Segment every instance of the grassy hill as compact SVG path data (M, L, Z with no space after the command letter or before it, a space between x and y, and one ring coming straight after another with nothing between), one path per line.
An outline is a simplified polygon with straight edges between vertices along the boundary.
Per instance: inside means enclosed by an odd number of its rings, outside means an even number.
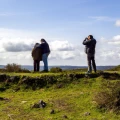
M112 88L115 90L111 85L115 85L119 83L120 79L120 75L116 73L104 73L92 74L91 76L85 77L84 73L79 72L72 70L74 71L63 73L13 73L1 74L0 77L0 120L62 120L66 119L71 120L119 120L120 118L119 112L114 112L113 108L107 109L109 107L107 106L98 106L97 100L97 98L99 103L101 102L103 103L102 99L104 96L104 94L100 94L98 93L102 90L106 91L103 86L104 84L107 86L105 86L107 90ZM42 100L46 102L46 107L44 108L34 108L30 107L32 106L40 100ZM54 111L52 115L51 111ZM104 97L107 98L107 96ZM108 87L110 86L111 88ZM99 102L100 99L101 101Z
M117 66L110 69L107 70L109 71L120 71L120 65Z

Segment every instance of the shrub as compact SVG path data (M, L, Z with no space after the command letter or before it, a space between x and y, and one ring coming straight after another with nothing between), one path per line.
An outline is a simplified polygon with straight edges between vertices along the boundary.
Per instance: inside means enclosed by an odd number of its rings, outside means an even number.
M6 72L7 71L3 68L1 68L0 71L2 73Z
M54 67L50 69L50 73L51 72L55 73L62 72L62 69L58 67Z
M119 112L120 108L120 81L115 82L111 82L107 81L108 82L103 81L106 83L102 83L100 90L101 89L97 94L96 92L96 95L94 97L95 102L96 102L98 107L101 108L106 108L104 109L109 110L115 112Z
M106 71L120 71L120 65L117 66L109 69Z
M5 68L7 72L19 72L21 70L21 66L14 63L12 64L7 64L5 67Z
M22 66L14 63L12 64L7 64L5 67L5 71L8 72L30 72L30 71L26 69L22 69L21 67Z

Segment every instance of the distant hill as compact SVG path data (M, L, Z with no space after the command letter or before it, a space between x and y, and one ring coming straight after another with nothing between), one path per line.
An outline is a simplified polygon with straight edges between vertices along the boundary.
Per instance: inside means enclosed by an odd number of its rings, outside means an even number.
M119 65L117 66L116 66L107 70L111 71L120 71L120 65Z
M82 69L80 68L85 69L88 67L86 66L67 66L69 65L63 66L64 65L59 66L55 65L57 66L49 66L49 69L53 67L59 67L64 70L68 70L77 69ZM97 66L97 70L106 70L111 69L117 67L115 66ZM33 70L33 66L31 65L22 65L22 69L23 68L30 70L30 71ZM4 65L0 65L0 68L4 68L6 66ZM43 66L40 66L40 70L43 70Z

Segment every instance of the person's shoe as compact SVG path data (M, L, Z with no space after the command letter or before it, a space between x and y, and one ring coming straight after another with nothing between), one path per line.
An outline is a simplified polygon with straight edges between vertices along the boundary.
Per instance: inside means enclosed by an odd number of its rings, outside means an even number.
M91 73L92 72L88 71L84 74L88 75L91 74Z

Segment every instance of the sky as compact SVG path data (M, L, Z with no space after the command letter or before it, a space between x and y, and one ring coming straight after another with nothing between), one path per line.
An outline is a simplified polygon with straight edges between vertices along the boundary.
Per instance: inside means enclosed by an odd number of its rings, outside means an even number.
M36 42L40 42L40 39L43 38L48 42L50 46L51 52L48 59L50 65L69 65L82 66L86 66L87 64L86 54L84 52L84 47L82 44L83 40L89 35L92 34L97 41L96 50L96 54L95 56L97 65L120 65L120 13L119 15L120 7L120 0L60 0L0 0L0 65L5 65L9 63L14 63L22 65L33 65L33 60L31 56L31 51L33 47ZM43 62L40 63L43 65Z

